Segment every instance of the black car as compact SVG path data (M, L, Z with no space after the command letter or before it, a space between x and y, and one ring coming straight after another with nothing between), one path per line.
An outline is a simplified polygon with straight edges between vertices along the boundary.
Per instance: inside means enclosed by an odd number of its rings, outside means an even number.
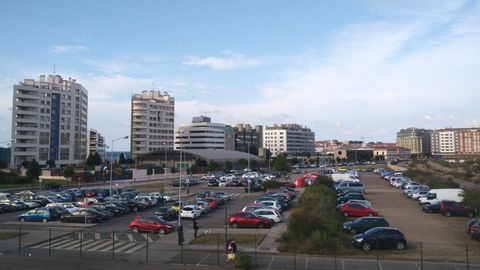
M60 218L62 222L71 223L97 223L101 221L101 216L90 212L87 212L83 209L81 209L67 215L64 215Z
M365 199L363 195L359 193L350 193L344 196L339 197L337 200L339 204L342 204L350 200L365 200Z
M434 204L426 204L422 205L422 210L426 213L439 213L441 208L441 207L440 203L436 203Z
M178 217L178 213L171 207L167 206L161 206L155 211L155 215L160 217L165 220L174 220Z
M62 185L58 183L52 182L50 183L45 184L45 189L49 189L54 190L63 188L62 187Z
M403 250L407 247L407 242L403 233L399 229L390 227L377 227L369 230L362 234L357 234L352 237L352 244L356 247L360 248L366 251L373 249L392 249Z
M387 221L382 217L373 217L367 216L369 217L362 217L357 219L353 221L346 222L342 225L343 230L350 232L354 234L362 233L367 231L370 229L378 227L389 227L389 225Z
M219 183L217 179L212 179L208 180L208 186L211 187L216 187L220 184Z

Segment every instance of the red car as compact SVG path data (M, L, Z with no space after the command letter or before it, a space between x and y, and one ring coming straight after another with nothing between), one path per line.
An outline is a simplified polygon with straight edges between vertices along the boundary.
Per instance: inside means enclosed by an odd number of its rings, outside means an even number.
M155 216L142 217L138 216L129 224L129 227L132 231L137 233L140 232L152 232L162 234L169 233L175 230L175 225L162 219Z
M204 200L207 202L212 209L216 209L218 207L218 203L216 198L210 197L206 197Z
M346 216L362 217L365 216L377 216L378 212L374 209L362 204L356 203L345 203L340 209L340 213Z
M273 225L270 219L258 216L250 212L236 212L231 215L228 220L228 225L232 227L233 228L243 227L260 228L269 228Z
M440 209L439 213L440 213L448 217L453 216L465 216L472 217L476 215L477 215L477 210L466 206L458 202L448 200L444 200L440 202Z

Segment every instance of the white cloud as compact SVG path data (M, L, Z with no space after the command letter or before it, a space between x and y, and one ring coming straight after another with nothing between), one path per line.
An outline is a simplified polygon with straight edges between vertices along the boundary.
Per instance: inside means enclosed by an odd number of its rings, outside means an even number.
M225 56L221 57L213 56L206 57L202 57L192 56L182 62L184 65L195 66L206 66L218 70L228 70L246 67L256 66L262 64L262 60L252 58L248 58L241 54L228 52L224 52Z
M89 48L87 46L79 45L75 45L69 44L71 45L65 44L67 45L56 45L50 50L52 53L59 54L80 53L87 52L89 51Z

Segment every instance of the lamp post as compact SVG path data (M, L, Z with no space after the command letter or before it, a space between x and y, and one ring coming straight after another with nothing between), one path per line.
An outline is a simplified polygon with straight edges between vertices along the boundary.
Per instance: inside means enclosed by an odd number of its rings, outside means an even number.
M248 141L247 144L247 171L250 172L250 145ZM249 176L248 185L248 192L250 195L251 189L252 181Z
M167 179L167 149L166 142L161 143L163 144L165 152L164 175L164 194L166 191L167 183L166 185Z
M182 140L181 136L179 136L180 141L179 139L180 144L179 146L180 154L179 159L180 163L179 170L179 194L179 208L178 223L178 227L182 226L181 225L181 198L182 180ZM185 131L181 130L179 131L179 135L183 135Z
M114 146L114 142L123 139L128 139L129 137L130 136L126 136L118 138L112 140L111 154L110 167L110 173L109 196L110 200L112 197L112 188L113 170L113 156Z

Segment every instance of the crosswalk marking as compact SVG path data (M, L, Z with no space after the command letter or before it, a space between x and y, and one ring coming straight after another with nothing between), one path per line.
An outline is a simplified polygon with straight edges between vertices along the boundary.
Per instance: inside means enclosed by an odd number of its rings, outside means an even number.
M112 243L112 241L107 241L105 242L104 242L89 249L91 251L96 251L109 246L111 247Z

